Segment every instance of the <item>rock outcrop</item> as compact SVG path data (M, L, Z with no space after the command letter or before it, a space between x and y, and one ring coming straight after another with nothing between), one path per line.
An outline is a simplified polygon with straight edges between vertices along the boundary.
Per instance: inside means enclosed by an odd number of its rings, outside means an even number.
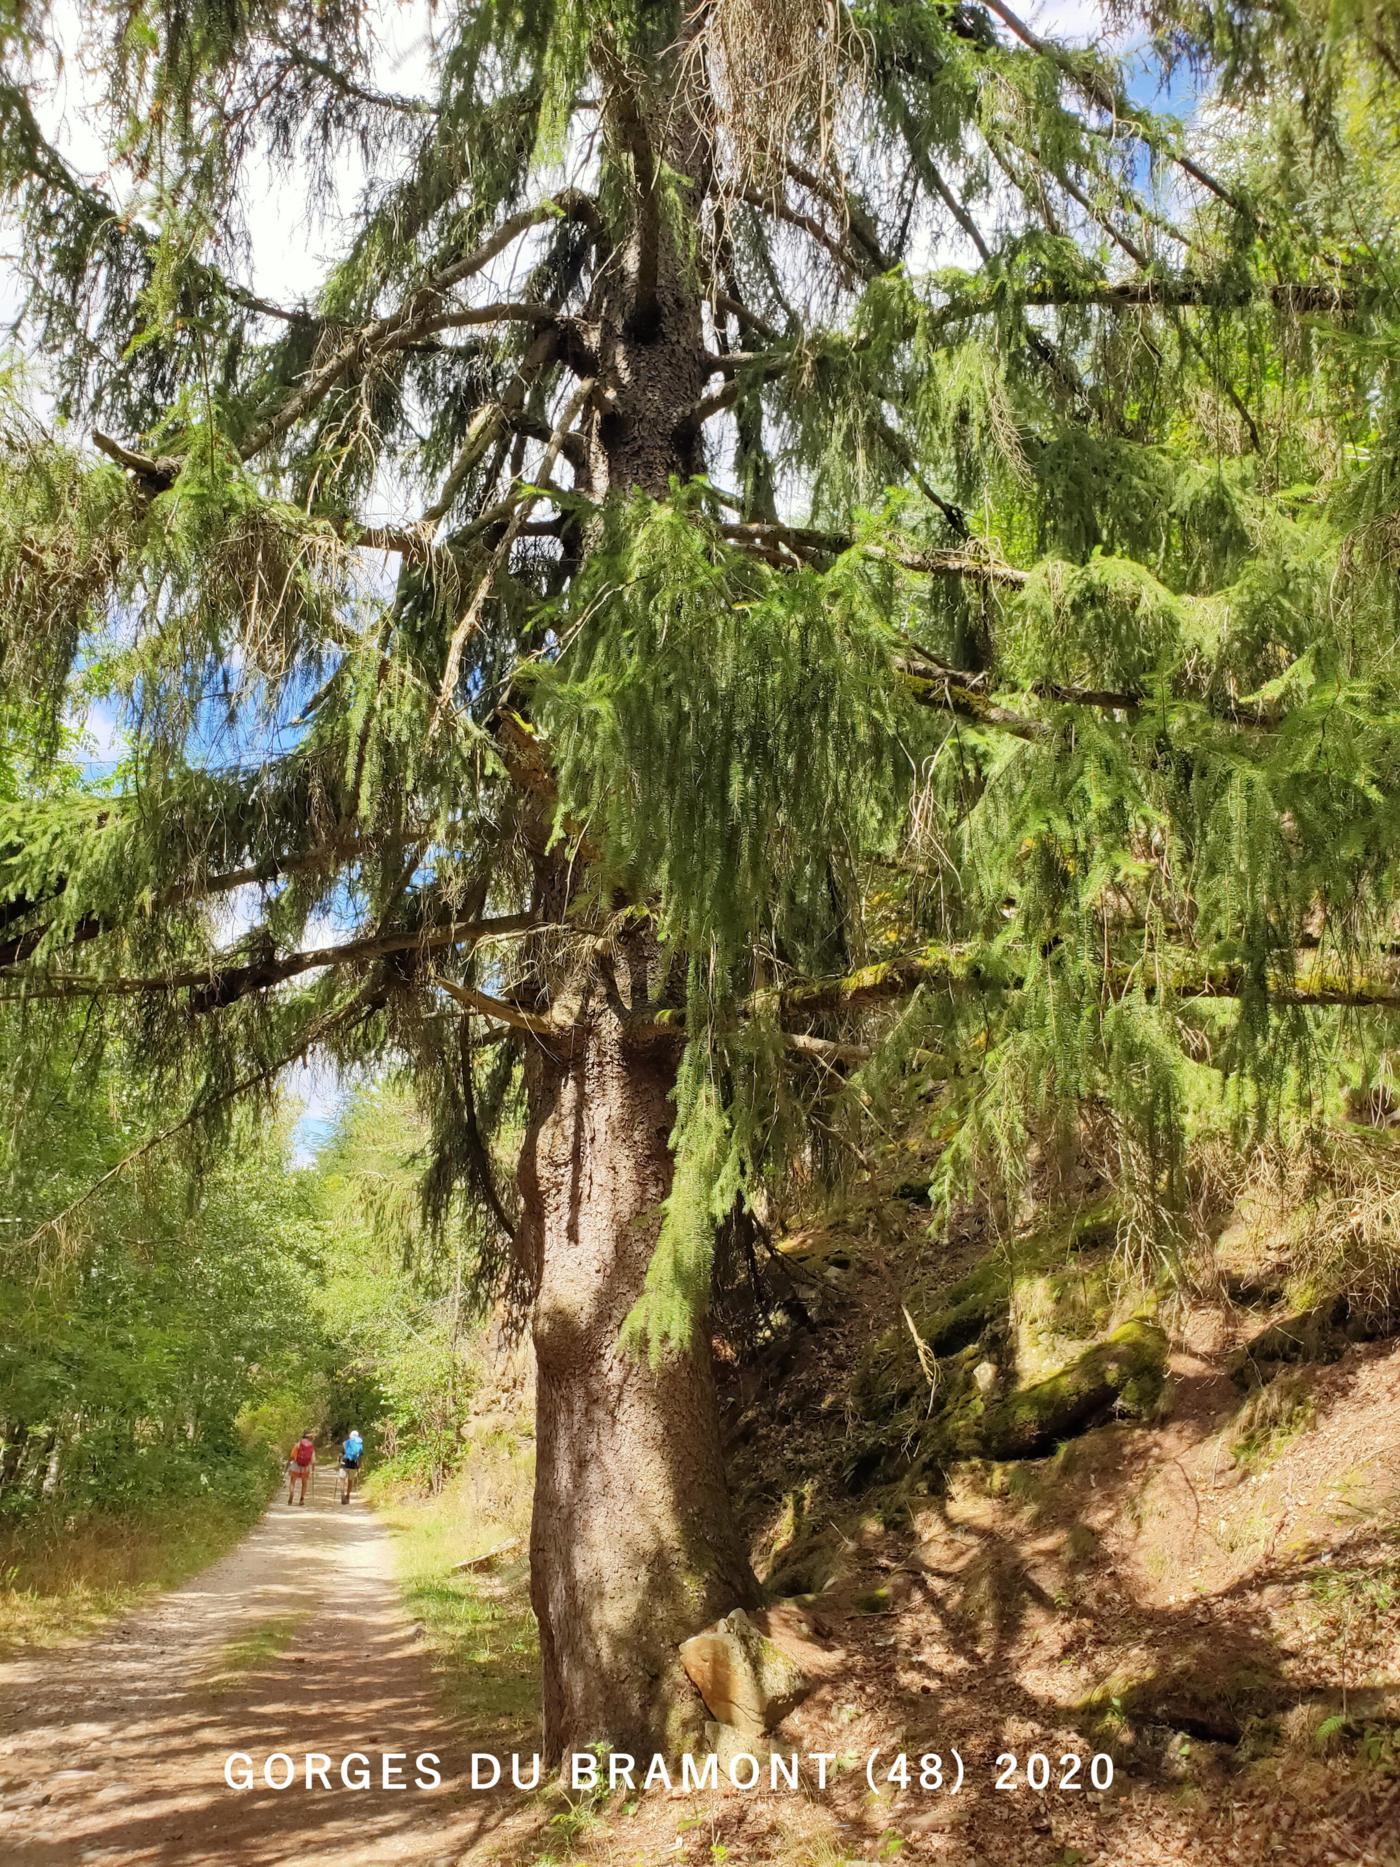
M747 1613L739 1608L680 1645L681 1663L715 1721L746 1736L757 1736L776 1727L812 1689L813 1679L805 1668L755 1624Z

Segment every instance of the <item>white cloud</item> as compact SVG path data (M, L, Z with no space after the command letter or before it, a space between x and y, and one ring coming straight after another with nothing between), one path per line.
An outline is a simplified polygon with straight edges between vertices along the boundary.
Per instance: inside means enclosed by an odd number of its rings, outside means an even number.
M1042 36L1083 44L1102 44L1107 48L1123 42L1122 28L1115 32L1107 30L1106 16L1107 10L1100 0L1039 0L1038 4L1029 8L1024 15L1027 24Z

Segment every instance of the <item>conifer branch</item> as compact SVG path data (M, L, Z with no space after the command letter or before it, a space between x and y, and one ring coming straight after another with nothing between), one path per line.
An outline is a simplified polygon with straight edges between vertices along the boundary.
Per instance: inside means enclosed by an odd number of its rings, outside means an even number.
M829 255L838 267L843 284L850 288L858 279L874 277L878 269L870 258L856 254L812 215L790 204L780 196L747 187L738 195L746 204L805 233Z
M439 114L436 106L426 100L378 90L360 83L331 64L273 31L270 35L273 43L290 64L306 70L319 77L334 90L353 101L396 114L422 118L435 117Z
M550 1014L530 1012L514 1004L433 972L431 981L465 1008L516 1030L555 1043L583 1034L585 1027Z
M894 262L883 250L875 221L850 189L812 170L796 160L789 159L786 165L788 175L809 193L821 201L848 224L852 235L864 249L869 263L878 274L890 270Z
M686 1013L678 1009L650 1008L633 1014L625 1020L623 1031L624 1041L630 1046L644 1049L662 1045L679 1045L685 1041L687 1033ZM782 1046L793 1054L812 1058L828 1066L858 1067L871 1060L875 1052L872 1046L856 1042L828 1039L809 1033L783 1030L777 1033Z
M317 1018L295 1043L272 1061L260 1064L232 1084L199 1100L185 1115L131 1149L56 1214L43 1222L23 1243L26 1250L63 1225L103 1190L131 1167L220 1108L270 1085L275 1078L346 1023L362 1021L382 1006L388 994L366 982L343 1004Z
M179 456L151 456L132 448L101 431L94 428L91 439L97 449L132 474L145 491L154 494L168 489L178 475L183 463Z
M785 547L799 557L838 556L851 549L920 574L939 576L950 575L1013 588L1025 587L1030 574L1000 560L981 557L970 551L915 552L892 548L872 541L868 543L839 532L762 520L723 522L718 528L721 535L738 543Z
M401 953L438 951L449 947L470 949L491 939L534 932L541 923L528 913L464 920L449 920L416 928L385 931L318 948L301 950L241 964L221 966L207 962L146 976L42 973L31 986L22 974L18 988L0 995L0 1002L148 995L189 990L192 1010L203 1012L224 1008L255 991L264 990L311 970L363 963Z
M282 399L248 434L239 450L244 461L253 458L311 412L352 369L375 356L411 343L434 330L444 295L476 275L526 231L560 215L586 217L594 212L591 201L578 190L569 190L510 215L495 232L468 255L443 268L417 289L393 312L351 332L296 391Z
M533 487L516 504L469 603L455 627L448 648L436 706L428 728L429 737L435 733L451 705L455 694L465 645L479 625L482 610L532 508L541 493ZM570 430L596 385L586 377L569 397L552 432L538 471L542 480L548 481Z
M558 333L547 330L539 334L504 390L496 399L479 407L469 422L461 444L437 496L418 521L419 526L431 534L450 511L470 475L521 409L533 384L558 353Z
M304 873L363 852L365 839L353 831L302 851L269 857L234 869L179 883L156 894L144 911L147 915L164 914L180 907L213 900L245 887L261 885ZM17 933L0 945L0 977L27 962L53 927L50 921ZM13 900L0 909L0 929L32 914L63 896L69 883L62 876L42 901ZM116 921L90 912L64 932L67 946L85 944L117 929ZM92 827L101 828L101 819Z
M454 308L436 315L414 327L414 338L434 334L444 330L515 322L539 326L556 325L559 315L556 308L546 303L534 301L505 300L477 306ZM392 348L403 347L397 341Z
M906 998L925 990L953 995L1014 991L1024 986L1030 963L980 947L934 944L920 951L863 968L839 978L794 983L758 994L750 1002L751 1011L773 1011L784 1019L848 1011ZM1150 1000L1238 1000L1261 995L1272 1005L1400 1010L1400 979L1361 976L1312 965L1261 983L1254 973L1238 965L1197 965L1183 958L1145 970L1141 965L1111 964L1102 974L1104 989L1114 998L1134 990Z
M408 558L428 557L434 548L430 528L420 522L408 526L387 524L360 526L348 525L341 531L345 542L357 548L395 553Z
M1089 286L1070 284L1033 287L1020 300L1030 306L1101 306L1111 309L1195 308L1210 309L1244 309L1261 297L1275 309L1298 315L1353 313L1362 302L1356 290L1323 281L1296 281L1245 283L1217 282L1185 274L1155 278L1128 279Z
M1128 122L1140 134L1146 135L1149 127L1143 114L1093 60L1092 53L1070 54L1057 44L1038 35L1001 0L982 0L982 4L993 14L1025 45L1057 66L1089 101L1106 111L1114 122ZM1191 178L1237 212L1244 212L1243 203L1223 184L1184 153L1169 151L1172 160Z
M783 334L767 320L755 313L737 297L723 292L715 292L714 301L716 309L734 317L738 322L771 343L783 342Z
M79 207L108 233L116 235L136 249L149 266L154 263L157 239L139 219L121 211L115 202L98 187L80 177L43 133L22 90L16 85L0 82L0 117L11 115L27 148L35 158L35 173L40 180ZM329 322L309 308L284 306L229 278L205 260L185 260L189 273L214 293L243 309L296 327L319 327Z
M932 670L922 662L900 657L892 663L896 672L903 676L918 704L958 715L977 725L996 729L1030 742L1037 742L1049 736L1049 725L991 700L963 677L947 669Z

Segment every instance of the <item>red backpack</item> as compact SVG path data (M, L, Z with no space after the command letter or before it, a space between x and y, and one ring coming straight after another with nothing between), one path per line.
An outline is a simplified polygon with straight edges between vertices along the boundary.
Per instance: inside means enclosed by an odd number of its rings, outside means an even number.
M300 1467L306 1468L311 1465L314 1455L314 1442L309 1438L303 1437L295 1447L293 1455L294 1462Z

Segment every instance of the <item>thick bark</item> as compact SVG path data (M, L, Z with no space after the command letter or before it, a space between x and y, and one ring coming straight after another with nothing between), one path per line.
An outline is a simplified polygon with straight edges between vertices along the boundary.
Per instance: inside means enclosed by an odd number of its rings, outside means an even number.
M544 1687L544 1742L550 1758L601 1740L636 1754L679 1749L696 1740L704 1713L678 1662L677 1644L733 1606L754 1601L756 1588L733 1526L722 1465L710 1351L702 1330L689 1352L655 1370L618 1342L623 1322L642 1289L669 1183L670 1067L664 1058L627 1049L617 1015L602 1011L572 1056L562 1062L537 1049L528 1063L531 1115L521 1166L522 1244L535 1270L534 1338L537 1357L537 1473L531 1541L532 1598L540 1629Z
M532 1595L543 1649L544 1742L551 1759L600 1740L637 1753L682 1748L697 1741L705 1712L679 1665L677 1645L719 1615L756 1599L756 1585L734 1528L723 1470L710 1350L702 1323L689 1349L657 1369L619 1343L622 1326L643 1289L673 1171L668 1147L675 1052L627 1042L623 1015L651 997L654 948L642 932L619 936L609 959L589 962L583 978L554 979L546 957L539 956L540 1004L566 1002L577 1037L558 1055L547 1037L528 1051L529 1119L520 1169L521 1217L516 1247L533 1277L537 1387L536 1488L531 1540ZM634 191L632 230L599 278L582 322L599 384L585 423L579 484L597 499L636 490L665 498L672 476L688 477L704 464L698 436L686 422L707 378L701 307L693 265L677 245L662 196L663 170L689 179L679 186L698 222L709 159L703 132L667 91L661 67L649 76L602 52L604 138ZM574 880L559 854L540 860L535 908L561 920Z

